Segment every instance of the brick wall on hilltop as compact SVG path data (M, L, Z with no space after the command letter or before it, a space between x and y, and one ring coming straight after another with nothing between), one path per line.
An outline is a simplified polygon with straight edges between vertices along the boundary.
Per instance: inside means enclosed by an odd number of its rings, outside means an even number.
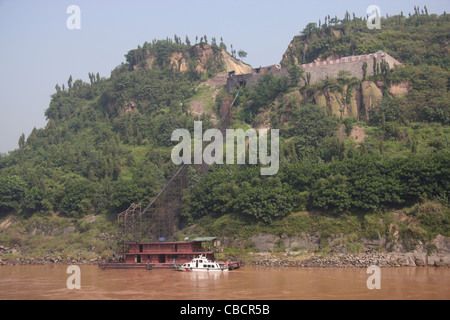
M380 64L383 60L386 61L391 69L396 65L401 65L401 63L386 53L380 51L374 54L346 57L335 60L323 61L307 64L300 65L299 67L303 69L306 78L307 73L311 73L310 85L324 80L328 78L338 78L341 71L346 71L348 73L347 77L355 77L361 80L363 79L363 66L364 62L367 62L367 72L366 76L370 76L374 74L373 70L374 56L377 64ZM237 75L230 73L227 82L227 92L240 86L251 86L257 83L260 78L266 74L270 73L276 76L288 76L288 70L278 65L254 69L251 74ZM302 79L300 82L301 86L305 84Z

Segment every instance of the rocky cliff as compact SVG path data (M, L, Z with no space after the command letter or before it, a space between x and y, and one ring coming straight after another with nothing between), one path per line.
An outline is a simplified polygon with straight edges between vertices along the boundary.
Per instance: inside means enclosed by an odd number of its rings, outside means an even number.
M409 83L393 84L386 86L383 82L373 81L364 81L340 85L337 85L337 82L333 82L334 86L326 83L319 84L313 87L294 90L278 98L275 107L278 108L294 103L297 107L306 103L314 103L322 106L326 106L330 113L339 117L346 118L351 117L360 120L369 121L369 110L377 108L383 97L383 91L388 90L394 97L401 96L407 93L410 87ZM283 123L291 119L282 119Z
M327 106L330 112L338 117L342 116L343 118L352 117L364 120L369 120L369 110L376 107L383 97L382 92L382 84L378 84L374 82L365 81L361 84L345 85L342 87L342 91L338 90L333 90L329 88L320 88L311 96L316 104Z
M194 67L197 72L206 73L211 70L232 72L233 70L237 74L244 74L252 72L252 67L249 65L233 57L225 50L218 47L207 44L196 44L188 50L182 51L176 51L171 53L169 59L169 65L179 71L185 72ZM150 50L147 50L144 68L152 69L157 58ZM136 65L133 67L135 70L143 66L141 65Z

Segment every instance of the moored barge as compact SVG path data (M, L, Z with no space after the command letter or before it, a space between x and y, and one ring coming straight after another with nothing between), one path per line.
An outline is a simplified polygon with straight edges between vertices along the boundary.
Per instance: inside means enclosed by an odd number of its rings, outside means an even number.
M191 241L175 242L168 242L164 241L154 242L128 242L124 243L125 249L119 262L111 262L98 265L102 269L141 269L145 270L162 269L172 269L176 270L182 264L191 262L195 258L202 254L207 260L215 261L214 253L221 252L216 249L217 238L213 237L208 237L204 238L197 238ZM219 264L222 267L226 267L231 270L236 269L242 266L242 262L228 262ZM213 243L213 247L204 247L202 243Z

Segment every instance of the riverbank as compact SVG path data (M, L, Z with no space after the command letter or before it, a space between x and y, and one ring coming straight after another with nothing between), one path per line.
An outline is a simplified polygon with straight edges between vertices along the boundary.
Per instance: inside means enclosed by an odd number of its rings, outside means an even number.
M450 255L442 254L427 255L422 253L381 253L374 250L370 250L364 253L335 252L326 254L320 253L311 253L305 252L297 254L293 253L272 253L248 252L238 257L226 257L232 259L236 259L244 261L246 265L257 267L292 268L366 268L372 265L376 265L381 268L404 267L423 267L450 268ZM52 256L48 255L42 258L20 256L20 251L16 248L8 248L0 245L0 266L29 265L43 265L64 264L87 265L97 265L108 261L112 257L98 257L90 259L74 259L60 255Z
M0 266L4 265L8 266L19 265L40 265L63 264L90 265L96 265L102 262L107 258L103 257L96 257L89 259L82 258L80 259L75 259L61 255L46 255L43 257L32 257L22 254L20 248L14 247L10 248L8 247L0 246Z
M450 238L447 231L442 235L436 233L426 225L421 225L409 212L398 211L382 215L364 215L361 223L356 216L337 218L304 213L291 215L270 225L258 224L242 221L238 217L230 216L187 228L179 233L175 240L200 236L213 235L219 237L224 252L216 256L219 261L243 261L248 265L260 267L351 268L366 268L371 265L377 265L381 267L420 267L424 266L448 268L450 264ZM113 253L117 251L117 228L115 220L109 219L107 215L87 216L80 220L64 218L57 215L27 218L10 215L0 222L0 265L36 265L59 264L95 265L120 258ZM448 229L444 222L442 229Z
M375 265L381 268L402 267L430 267L449 268L448 257L442 256L419 256L412 253L406 254L383 254L374 251L360 254L344 253L338 253L327 256L323 256L319 254L313 254L297 257L278 257L267 254L252 262L251 265L261 267L278 267L289 268L297 267L304 268L366 268L370 266Z

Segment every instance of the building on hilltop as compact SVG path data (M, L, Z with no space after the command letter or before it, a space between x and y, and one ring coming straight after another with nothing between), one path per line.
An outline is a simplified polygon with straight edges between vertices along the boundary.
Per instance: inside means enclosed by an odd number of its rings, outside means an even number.
M401 63L387 53L382 51L371 54L346 57L334 60L320 61L298 66L304 70L304 75L310 74L310 85L330 78L338 78L342 71L346 72L348 77L355 77L363 81L363 66L365 61L367 65L366 77L374 74L374 60L378 65L383 61L387 62L391 70L396 65L401 65ZM272 66L253 69L251 74L247 74L237 75L233 72L229 72L228 76L226 88L228 92L240 86L243 87L255 85L265 74L271 74L280 77L289 75L287 68L283 68L279 65L272 65ZM300 80L301 85L305 84L305 80Z
M251 86L257 83L260 78L267 74L272 74L279 77L288 76L288 70L285 68L283 68L278 64L265 67L261 67L252 69L252 73L246 74L236 75L233 71L228 73L227 85L226 87L228 92L234 88L242 87Z

